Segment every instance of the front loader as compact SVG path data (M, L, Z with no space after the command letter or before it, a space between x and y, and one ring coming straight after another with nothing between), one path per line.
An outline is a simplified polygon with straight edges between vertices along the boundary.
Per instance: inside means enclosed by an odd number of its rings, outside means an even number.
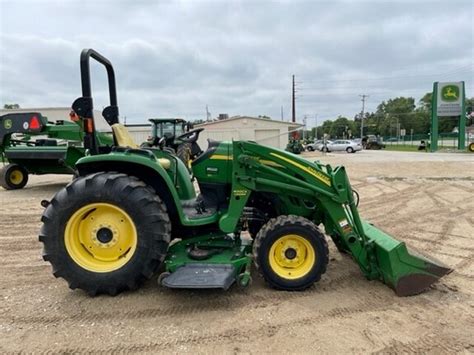
M44 245L43 257L52 264L54 276L66 279L72 289L80 288L92 295L103 293L114 295L122 291L135 289L160 270L158 280L161 286L172 288L216 288L227 289L233 284L243 287L250 285L252 263L271 287L282 290L304 290L318 281L326 270L329 261L326 235L332 238L339 251L350 255L368 280L381 280L401 296L418 294L451 270L442 264L413 253L405 245L360 218L345 168L310 162L291 153L246 141L210 142L206 150L192 161L192 173L199 189L197 193L185 164L168 150L157 148L138 148L119 121L114 69L108 60L90 48L81 53L82 97L74 101L73 108L86 127L85 144L89 154L77 162L76 167L80 176L56 194L51 201L45 201L40 240ZM98 151L95 135L89 65L90 57L104 65L108 73L110 104L102 113L114 132L115 146L108 152Z

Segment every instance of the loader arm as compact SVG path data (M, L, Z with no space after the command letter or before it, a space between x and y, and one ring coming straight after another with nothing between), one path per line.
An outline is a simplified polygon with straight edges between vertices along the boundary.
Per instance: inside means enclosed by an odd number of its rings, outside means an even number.
M344 167L337 167L333 170L330 166L310 162L293 154L254 143L253 142L233 142L233 166L232 193L228 212L220 220L221 230L228 232L235 229L251 191L271 192L299 199L307 209L306 214L316 225L323 224L327 235L331 237L340 250L348 253L356 261L364 275L369 279L378 279L389 285L400 295L418 294L444 274L451 270L435 261L409 253L404 243L396 240L360 218L354 199L350 183Z

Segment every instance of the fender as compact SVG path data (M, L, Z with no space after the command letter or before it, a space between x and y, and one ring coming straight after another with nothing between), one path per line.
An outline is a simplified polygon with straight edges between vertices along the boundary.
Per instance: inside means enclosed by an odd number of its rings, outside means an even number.
M100 171L114 171L135 176L155 189L160 198L165 202L170 218L184 226L191 226L204 225L214 221L208 218L192 220L188 219L184 213L180 201L196 197L194 191L190 192L192 195L180 197L172 179L160 162L160 159L156 157L152 152L141 149L121 149L107 154L102 154L83 157L76 164L79 176L83 176ZM173 159L171 157L166 159Z

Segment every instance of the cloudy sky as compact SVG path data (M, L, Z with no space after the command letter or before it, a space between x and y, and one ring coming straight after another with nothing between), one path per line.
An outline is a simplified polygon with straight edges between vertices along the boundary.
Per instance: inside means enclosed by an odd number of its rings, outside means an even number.
M384 99L403 95L418 98L432 89L433 81L466 81L467 94L474 97L474 1L318 1L180 1L174 2L150 1L85 1L0 1L0 103L18 103L23 107L70 106L73 100L80 95L79 55L82 48L94 48L112 60L116 71L120 112L130 122L142 122L149 117L184 117L188 119L203 119L207 104L213 117L222 112L232 115L266 115L279 119L282 105L285 119L289 119L291 112L291 76L295 73L298 86L297 115L300 121L305 114L311 118L309 125L315 124L314 115L318 114L318 123L342 115L352 118L361 109L360 94L368 94L367 109L372 110ZM98 108L106 105L105 73L94 66L93 88Z

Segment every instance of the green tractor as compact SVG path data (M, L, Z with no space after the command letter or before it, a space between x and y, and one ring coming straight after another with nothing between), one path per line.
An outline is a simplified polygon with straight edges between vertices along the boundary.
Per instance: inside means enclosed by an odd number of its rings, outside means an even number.
M158 284L171 288L213 288L228 289L233 283L244 288L250 284L252 263L271 287L282 290L304 290L317 282L326 271L329 260L326 236L331 237L339 250L351 256L368 279L382 281L402 296L420 293L451 270L442 264L410 252L405 245L360 218L350 183L344 167L335 167L311 162L287 152L248 141L214 142L192 162L192 172L201 193L197 194L185 164L173 154L159 147L137 147L119 121L114 69L107 59L91 48L81 53L82 96L73 103L73 109L87 127L84 139L89 155L75 163L79 176L56 194L51 201L43 201L44 211L39 239L44 245L43 258L52 264L54 276L64 278L72 289L83 289L91 295L103 293L113 295L126 290L134 290L159 271ZM99 151L95 131L89 65L90 57L104 65L108 74L110 106L104 109L103 116L112 127L116 144L109 152Z
M199 134L204 128L194 129L192 123L186 121L180 118L153 118L148 120L152 123L152 133L148 140L142 145L145 147L159 147L167 150L172 154L176 154L185 164L191 171L191 164L192 160L202 153L202 152L197 142Z
M0 154L3 166L0 170L0 186L7 190L20 189L27 184L29 174L75 174L75 162L85 155L85 150L82 143L84 134L80 122L58 121L54 123L48 122L46 117L42 116L38 111L28 113L10 113L0 117ZM112 135L105 133L97 133L100 144L109 147L113 145Z
M291 137L288 144L287 145L285 150L294 154L300 154L304 151L304 147L300 140L299 139L295 137Z
M363 138L361 142L363 146L364 149L371 150L376 150L385 149L385 145L381 137L374 135L370 135L363 137Z

